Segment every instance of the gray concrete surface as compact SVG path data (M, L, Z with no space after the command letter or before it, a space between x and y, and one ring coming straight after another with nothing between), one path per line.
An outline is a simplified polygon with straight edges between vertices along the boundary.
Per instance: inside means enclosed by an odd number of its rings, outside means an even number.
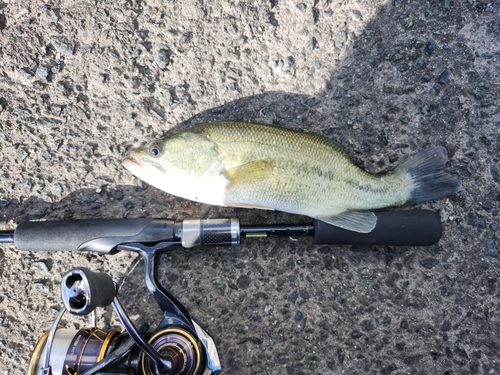
M438 245L422 248L342 246L313 246L309 241L259 240L229 249L178 251L163 257L163 282L215 339L225 374L500 374L499 237L500 161L500 18L498 1L282 1L86 1L0 2L0 161L0 229L12 229L23 220L142 217L186 218L239 216L244 224L308 221L301 217L279 213L198 205L169 195L141 183L119 165L125 152L152 137L199 123L218 120L258 121L321 134L340 142L358 165L373 173L392 169L407 157L431 145L445 146L451 159L446 170L460 177L464 186L458 196L417 206L441 211L444 234ZM2 374L25 374L32 349L60 309L59 277L76 265L110 273L121 286L120 295L135 321L158 322L158 308L144 287L142 262L132 254L21 253L11 245L0 248L0 361ZM98 324L106 329L119 323L108 308L99 315ZM66 317L63 324L72 329L89 325L89 319Z

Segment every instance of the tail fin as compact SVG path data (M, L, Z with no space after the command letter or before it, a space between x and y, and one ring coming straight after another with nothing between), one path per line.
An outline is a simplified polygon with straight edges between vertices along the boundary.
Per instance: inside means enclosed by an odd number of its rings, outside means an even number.
M448 160L448 156L445 147L431 147L415 155L397 167L395 170L410 175L413 183L413 187L408 202L422 202L429 201L456 194L460 190L461 184L460 180L444 172L443 168Z

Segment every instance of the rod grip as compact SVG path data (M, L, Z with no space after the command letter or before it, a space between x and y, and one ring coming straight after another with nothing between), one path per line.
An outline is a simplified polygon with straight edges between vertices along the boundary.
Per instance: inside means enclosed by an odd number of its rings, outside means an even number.
M442 226L439 213L434 211L417 209L415 210L405 210L376 212L377 220L377 224L371 232L367 233L360 233L347 230L327 224L318 220L314 220L314 226L315 230L313 240L314 244L340 244L375 245L400 246L428 246L438 242L442 233Z
M163 220L147 218L137 219L100 219L53 221L29 221L19 224L14 233L14 241L17 248L24 251L91 251L103 253L112 253L120 243L142 242L140 243L167 241L174 238L174 222L170 220Z

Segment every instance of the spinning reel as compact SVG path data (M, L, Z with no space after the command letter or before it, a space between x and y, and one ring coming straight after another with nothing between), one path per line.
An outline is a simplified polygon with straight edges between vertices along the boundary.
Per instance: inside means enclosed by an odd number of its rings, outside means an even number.
M221 370L219 358L212 338L192 320L187 309L159 284L156 277L158 264L156 255L162 252L183 248L226 246L238 245L243 238L288 237L295 240L299 237L310 236L314 244L346 244L412 246L428 246L437 242L441 235L441 221L438 213L426 210L402 210L377 213L377 226L369 233L355 233L315 220L310 224L240 226L238 218L222 219L188 219L178 222L162 219L112 219L24 222L18 225L15 231L0 231L0 244L14 242L18 249L28 251L91 251L103 254L113 254L119 251L133 251L141 254L145 259L146 285L162 309L163 318L155 332L149 335L147 327L136 330L116 296L118 288L107 274L96 274L85 268L74 269L63 277L61 287L64 307L58 315L51 328L39 341L31 358L28 375L91 375L95 374L150 375L205 375L216 374ZM65 311L78 315L84 315L111 304L127 332L120 333L116 330L104 331L98 328L82 329L78 331L59 328L59 323Z
M140 244L124 245L124 249L140 251L146 257L146 284L163 311L163 319L154 333L147 333L147 325L137 331L117 297L117 287L109 275L102 273L95 273L86 268L76 268L67 273L61 280L61 291L64 308L60 311L50 330L45 333L39 341L32 355L27 375L91 375L95 374L152 375L216 375L221 369L219 360L213 340L202 328L191 319L188 310L165 290L158 286L155 275L155 247L147 247ZM106 331L95 327L72 330L59 327L59 323L65 311L80 316L95 312L96 307L104 307L111 304L126 331L120 332L114 329ZM165 250L165 243L157 245L158 249Z

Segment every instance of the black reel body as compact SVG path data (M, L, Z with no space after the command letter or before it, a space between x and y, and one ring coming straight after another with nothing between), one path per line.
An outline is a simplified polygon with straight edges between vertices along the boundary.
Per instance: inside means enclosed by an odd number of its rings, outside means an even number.
M149 247L139 244L128 244L126 250L134 250L139 252L146 258L146 284L162 309L164 316L155 332L148 333L147 324L138 331L127 315L117 297L117 286L107 274L93 272L83 267L71 270L61 280L61 293L64 306L51 327L38 342L30 360L28 375L90 375L94 374L153 375L204 375L217 374L221 368L215 345L211 337L192 320L186 308L157 283L155 257L156 251L165 249L165 244L158 244L154 247ZM111 304L125 329L123 333L115 329L103 330L95 327L73 330L60 327L59 323L65 311L78 315L86 315L94 311L96 307L104 307Z

